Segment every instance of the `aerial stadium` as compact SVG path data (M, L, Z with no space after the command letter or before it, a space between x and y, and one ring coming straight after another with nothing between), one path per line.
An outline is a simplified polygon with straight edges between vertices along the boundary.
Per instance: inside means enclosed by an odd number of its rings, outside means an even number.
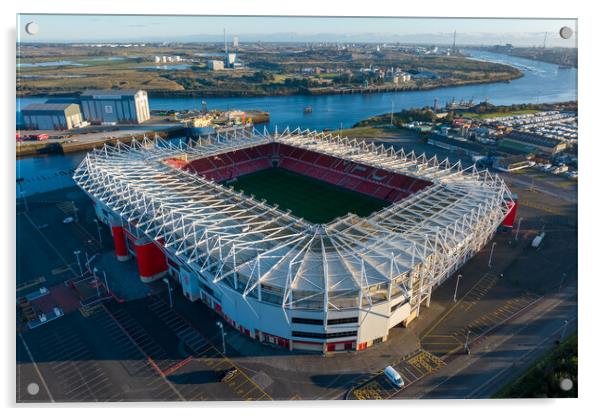
M387 340L390 329L398 325L408 326L430 302L432 291L485 246L500 226L512 226L518 205L501 177L473 167L371 143L308 130L260 131L253 129L214 134L194 140L169 141L158 138L106 145L89 153L75 171L74 180L92 198L98 218L111 228L117 258L125 262L135 257L141 279L147 283L167 276L177 282L189 301L203 301L237 330L256 340L294 350L334 351L361 350Z

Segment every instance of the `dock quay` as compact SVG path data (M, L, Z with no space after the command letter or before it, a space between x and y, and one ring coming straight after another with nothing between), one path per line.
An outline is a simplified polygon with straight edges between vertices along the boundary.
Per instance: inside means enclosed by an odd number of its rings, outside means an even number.
M116 129L115 127L91 131L37 131L33 132L23 131L18 132L24 136L34 133L37 134L48 134L48 139L41 141L25 141L16 143L16 157L31 156L41 154L64 154L89 150L102 147L105 143L115 143L119 141L123 143L128 143L135 139L141 139L145 136L159 136L163 138L180 137L185 135L185 128L180 124L163 124L150 124L131 126L120 126Z

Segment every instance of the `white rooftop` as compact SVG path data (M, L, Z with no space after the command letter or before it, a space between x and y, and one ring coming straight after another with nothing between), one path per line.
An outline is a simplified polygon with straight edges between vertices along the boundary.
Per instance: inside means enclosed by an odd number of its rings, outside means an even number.
M246 296L257 296L256 286L261 283L264 301L270 301L265 294L270 292L283 307L322 308L344 308L378 300L384 287L395 284L400 291L408 292L408 272L433 255L451 259L479 231L472 227L485 219L500 223L508 211L504 200L510 198L510 192L502 180L486 171L425 157L353 139L340 138L331 134L287 129L273 135L255 130L213 135L205 139L187 143L174 144L161 139L134 141L130 144L109 145L89 153L76 170L74 177L80 187L120 216L124 224L131 223L141 233L156 241L163 241L166 252L179 258L193 270L213 276L214 281L229 285ZM163 163L165 159L177 157L189 160L275 141L305 148L431 181L432 185L365 218L350 214L325 224L313 224L222 185Z

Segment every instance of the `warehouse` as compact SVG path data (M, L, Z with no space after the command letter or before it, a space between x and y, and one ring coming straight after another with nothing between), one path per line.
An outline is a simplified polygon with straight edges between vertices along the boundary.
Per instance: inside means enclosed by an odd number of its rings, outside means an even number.
M477 143L463 140L458 140L438 135L427 138L427 143L434 146L442 148L447 150L452 151L463 153L469 156L476 156L481 155L488 152L484 147Z
M514 155L512 156L496 159L493 165L493 167L501 171L506 172L511 172L520 170L534 165L535 163L522 155Z
M528 132L518 131L512 131L504 137L503 142L505 146L509 147L513 144L516 144L520 146L526 146L527 148L531 148L536 152L548 155L552 155L565 150L567 146L566 143L558 139L544 136Z
M84 116L86 120L93 124L112 124L123 123L138 124L150 119L150 113L147 92L142 90L88 90L83 93L80 98Z
M30 104L22 109L22 113L24 122L24 128L30 130L68 130L80 126L83 120L82 114L80 110L80 106L74 103L38 103Z

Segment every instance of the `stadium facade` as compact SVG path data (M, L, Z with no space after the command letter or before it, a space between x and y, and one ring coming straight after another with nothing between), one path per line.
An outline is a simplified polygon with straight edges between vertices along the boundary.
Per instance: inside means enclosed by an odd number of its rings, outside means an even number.
M286 348L323 351L360 350L386 340L390 329L399 324L408 325L431 300L432 291L488 243L500 225L512 226L518 204L501 178L488 172L399 150L324 133L288 129L280 133L241 130L184 142L168 142L158 138L106 146L88 153L73 175L78 185L92 198L98 218L111 227L117 258L125 261L135 256L142 281L151 281L168 275L179 283L188 300L205 302L236 329L260 341L276 344ZM239 176L276 167L290 171L385 201L389 205L364 217L349 213L324 224L310 223L292 212L235 190L230 186Z

